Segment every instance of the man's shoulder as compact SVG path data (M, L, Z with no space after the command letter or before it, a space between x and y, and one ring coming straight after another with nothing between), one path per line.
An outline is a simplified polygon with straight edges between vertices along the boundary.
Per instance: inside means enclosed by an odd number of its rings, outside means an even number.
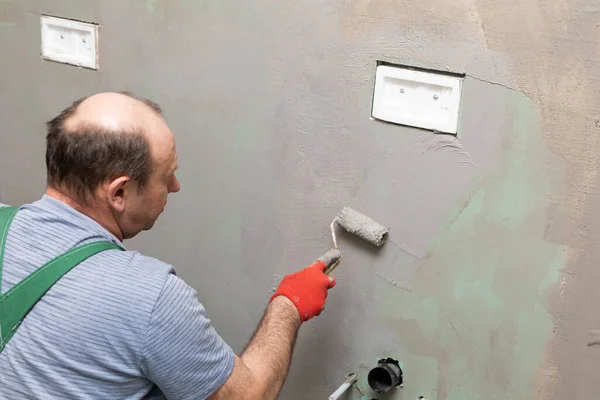
M107 251L104 258L105 261L109 261L120 267L118 268L131 273L131 274L151 277L155 277L159 279L166 279L167 276L176 272L173 265L153 257L145 255L135 250L129 250L121 251L115 250L113 251Z
M155 258L147 256L135 251L108 250L88 259L78 267L61 279L57 285L57 290L70 291L75 303L86 302L94 300L103 303L102 313L108 313L112 315L133 322L148 319L170 276L175 274L173 266Z
M109 297L122 303L143 303L156 301L169 277L175 274L174 266L155 258L144 255L137 251L125 250L107 250L86 260L70 274L62 279L67 284L69 280L74 284L93 291L103 292L102 296ZM113 290L106 291L107 286Z

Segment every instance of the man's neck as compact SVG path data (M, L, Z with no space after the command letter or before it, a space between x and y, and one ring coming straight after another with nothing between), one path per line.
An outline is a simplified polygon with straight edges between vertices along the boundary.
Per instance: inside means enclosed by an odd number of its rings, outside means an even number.
M95 221L121 241L123 241L123 235L118 225L110 213L95 207L83 204L72 197L54 188L48 187L45 193L46 195L66 204L81 213L87 216Z

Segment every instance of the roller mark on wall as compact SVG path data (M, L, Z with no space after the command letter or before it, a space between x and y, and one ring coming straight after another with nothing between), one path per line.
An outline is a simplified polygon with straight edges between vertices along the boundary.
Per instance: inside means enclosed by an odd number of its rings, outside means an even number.
M476 165L472 157L464 148L459 142L457 138L450 138L448 139L439 141L429 146L427 150L434 152L438 151L442 149L451 149L455 153L464 157L458 162Z

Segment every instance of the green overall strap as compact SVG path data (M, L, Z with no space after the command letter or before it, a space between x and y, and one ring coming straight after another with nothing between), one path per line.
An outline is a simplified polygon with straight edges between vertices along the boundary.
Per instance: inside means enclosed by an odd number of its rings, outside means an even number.
M22 281L13 286L10 290L0 296L0 352L2 351L28 313L48 290L61 278L72 269L86 259L100 252L113 249L125 250L112 242L101 241L87 244L77 247L53 259L39 268ZM0 256L4 250L5 238L1 238ZM0 216L1 221L9 224L12 218L7 219ZM6 232L8 227L0 225L0 232ZM0 209L0 214L4 213L4 209Z
M2 268L4 256L4 250L9 228L14 217L19 208L17 207L4 207L0 209L0 294L2 291Z

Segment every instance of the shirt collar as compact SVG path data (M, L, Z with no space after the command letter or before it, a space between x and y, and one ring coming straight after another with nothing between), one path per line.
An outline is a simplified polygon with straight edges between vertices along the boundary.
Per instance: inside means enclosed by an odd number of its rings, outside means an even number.
M44 194L42 198L31 205L49 212L65 222L83 229L90 230L107 240L116 244L123 248L125 248L124 244L114 235L96 221L65 203L48 195Z

